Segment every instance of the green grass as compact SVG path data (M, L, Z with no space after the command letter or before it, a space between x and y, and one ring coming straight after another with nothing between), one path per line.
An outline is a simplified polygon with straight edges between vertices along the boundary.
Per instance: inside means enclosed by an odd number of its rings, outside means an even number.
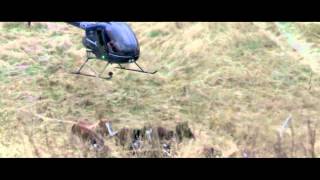
M25 71L26 74L30 76L32 76L36 75L40 73L43 73L43 67L42 67L39 65L31 65L33 66L29 66Z
M154 38L160 36L165 36L169 34L168 32L164 32L160 30L154 30L149 33L149 37Z

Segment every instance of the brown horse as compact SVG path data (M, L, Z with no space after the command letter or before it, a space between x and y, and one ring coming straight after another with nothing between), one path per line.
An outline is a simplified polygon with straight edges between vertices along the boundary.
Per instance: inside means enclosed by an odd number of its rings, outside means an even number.
M104 141L102 137L98 134L95 132L96 126L97 128L98 123L94 124L90 124L89 122L81 120L82 121L80 121L72 126L72 130L71 128L73 134L76 135L81 138L84 142L88 142L95 147L99 148L99 149L104 147Z

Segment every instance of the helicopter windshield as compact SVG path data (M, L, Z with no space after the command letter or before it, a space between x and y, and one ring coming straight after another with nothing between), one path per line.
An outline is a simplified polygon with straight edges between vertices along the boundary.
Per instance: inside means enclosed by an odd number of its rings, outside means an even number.
M107 35L110 39L111 45L116 46L117 49L122 52L132 52L132 51L137 49L138 45L138 42L134 34L131 29L126 23L116 22L112 22L110 28L111 29L107 29Z

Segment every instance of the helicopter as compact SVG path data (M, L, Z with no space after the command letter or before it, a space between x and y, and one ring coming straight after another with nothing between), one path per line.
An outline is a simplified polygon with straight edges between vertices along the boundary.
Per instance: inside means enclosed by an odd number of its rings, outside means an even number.
M158 71L149 72L144 70L137 62L140 56L140 47L139 42L135 34L131 28L127 23L123 22L65 22L67 23L81 29L85 31L85 35L82 40L82 43L86 49L86 59L85 61L76 72L72 72L72 74L94 77L105 79L112 79L113 73L109 71L109 77L106 78L102 77L103 74L109 65L116 64L119 66L115 68L123 70L131 71L148 74L154 74ZM106 62L105 66L100 74L93 75L82 73L81 71L84 67L91 59L101 60ZM132 69L123 67L124 64L135 64L139 69ZM31 22L28 22L28 26L31 27Z

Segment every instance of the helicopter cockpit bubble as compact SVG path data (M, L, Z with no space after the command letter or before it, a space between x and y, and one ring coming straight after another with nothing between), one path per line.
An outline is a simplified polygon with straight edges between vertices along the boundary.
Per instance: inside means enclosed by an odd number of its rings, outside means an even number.
M123 55L135 57L139 56L139 44L137 39L135 35L132 31L130 27L126 23L118 22L112 22L108 24L111 25L107 28L106 33L106 37L107 35L110 39L112 46L114 46L116 51L124 53Z

